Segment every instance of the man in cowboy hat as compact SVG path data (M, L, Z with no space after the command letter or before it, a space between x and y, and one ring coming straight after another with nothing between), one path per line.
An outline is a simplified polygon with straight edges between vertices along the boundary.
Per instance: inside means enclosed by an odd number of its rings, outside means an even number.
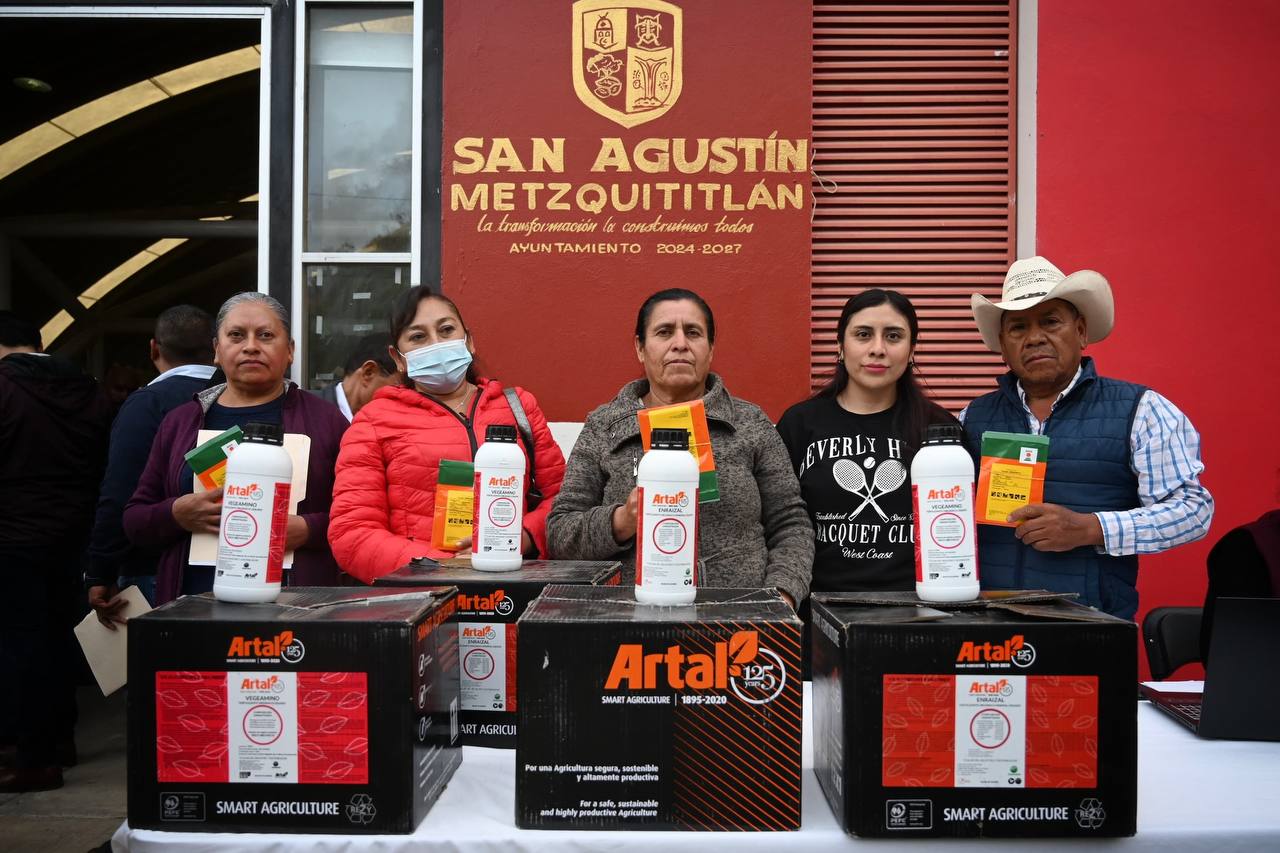
M1185 415L1159 393L1140 385L1100 376L1084 347L1105 338L1114 326L1114 303L1107 279L1090 269L1067 276L1042 256L1016 261L1009 269L999 303L974 293L970 304L985 345L1001 355L1010 371L998 380L999 389L974 400L961 415L970 452L978 460L982 435L989 431L1048 435L1051 439L1043 502L1020 508L1007 518L1017 527L978 525L979 572L984 588L1040 588L1079 593L1082 602L1130 620L1137 611L1137 554L1158 552L1205 536L1213 514L1213 499L1200 482L1199 436Z

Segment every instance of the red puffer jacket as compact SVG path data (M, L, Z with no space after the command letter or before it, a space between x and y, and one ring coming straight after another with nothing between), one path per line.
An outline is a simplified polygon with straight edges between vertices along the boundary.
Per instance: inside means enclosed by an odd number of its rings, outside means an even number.
M398 386L384 387L361 409L343 437L337 463L328 535L334 557L344 571L366 582L393 571L420 555L442 560L453 555L432 546L435 493L441 459L471 461L490 424L515 425L515 419L500 383L482 378L466 419L417 391ZM516 389L531 424L535 443L535 479L545 498L537 509L525 513L523 523L541 555L546 555L545 521L564 475L565 460L534 397L522 389Z

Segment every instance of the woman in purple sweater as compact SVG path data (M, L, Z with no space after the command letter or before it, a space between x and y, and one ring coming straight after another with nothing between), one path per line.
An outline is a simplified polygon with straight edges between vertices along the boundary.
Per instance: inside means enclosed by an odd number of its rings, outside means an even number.
M199 393L194 400L171 411L162 422L136 490L125 509L123 523L127 536L137 546L161 552L156 578L156 605L168 602L181 595L209 591L213 582L213 567L188 565L191 532L218 533L222 489L193 493L193 474L183 456L195 446L199 429L221 431L253 421L281 424L284 432L307 434L311 439L306 495L288 521L286 548L295 550L293 568L284 575L286 585L332 585L338 581L339 570L328 548L327 535L335 462L347 422L335 405L300 390L285 378L293 357L287 312L277 300L254 291L231 297L217 313L215 359L228 381Z

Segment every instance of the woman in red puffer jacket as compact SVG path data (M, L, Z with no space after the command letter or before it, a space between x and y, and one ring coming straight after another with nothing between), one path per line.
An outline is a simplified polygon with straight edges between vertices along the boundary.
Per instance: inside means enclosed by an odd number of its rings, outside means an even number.
M416 557L444 558L455 556L432 542L435 493L441 460L471 461L490 424L516 425L515 415L500 383L477 376L472 361L475 345L455 303L421 285L409 289L398 301L391 316L392 355L406 378L403 385L383 387L358 413L343 438L337 464L328 533L333 555L343 570L366 583L394 571ZM526 556L546 555L545 521L561 483L566 463L533 396L522 389L515 388L533 430L535 466L533 477L544 498L538 507L523 514L523 549Z

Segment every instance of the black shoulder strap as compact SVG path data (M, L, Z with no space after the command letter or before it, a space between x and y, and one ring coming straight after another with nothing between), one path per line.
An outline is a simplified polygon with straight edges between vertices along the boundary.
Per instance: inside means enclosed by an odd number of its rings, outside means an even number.
M507 387L503 392L506 397L528 451L529 469L531 480L536 469L535 462L535 447L531 424L515 389Z

